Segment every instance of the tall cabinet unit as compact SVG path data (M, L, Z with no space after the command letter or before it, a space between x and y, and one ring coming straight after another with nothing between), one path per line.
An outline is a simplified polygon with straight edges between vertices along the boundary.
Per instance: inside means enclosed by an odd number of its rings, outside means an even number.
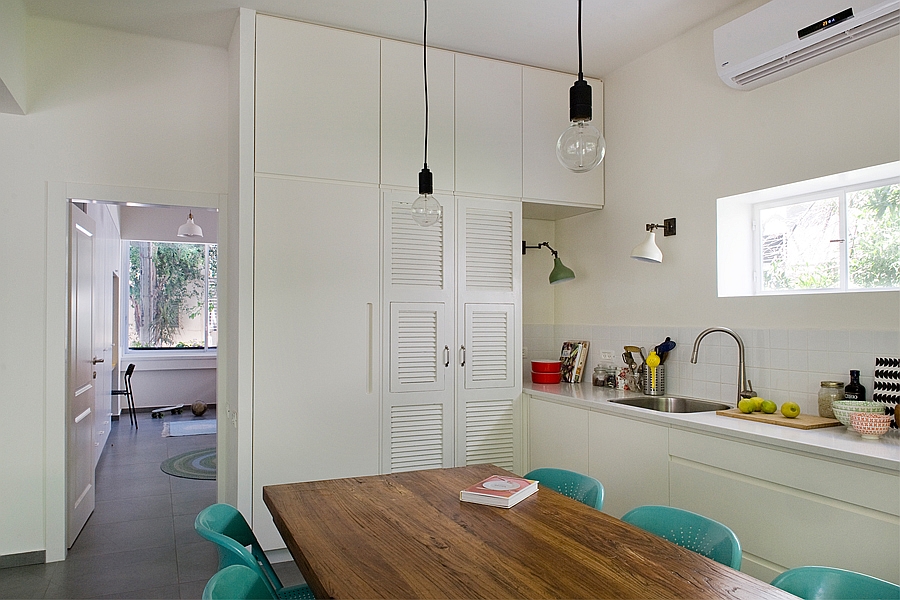
M379 91L379 39L272 17L257 16L254 296L253 493L252 527L265 548L285 547L262 500L262 486L279 483L379 473L380 301ZM353 94L339 93L348 81L353 81Z
M523 85L539 89L545 83L521 66L429 48L429 165L444 213L441 222L425 229L412 221L410 210L423 161L424 99L421 46L259 14L256 26L253 375L252 524L265 548L284 547L261 500L263 486L277 483L489 462L520 472L525 464L520 448L522 320L521 229L523 193L538 184L531 169L561 169L556 160L526 149L535 142L528 129L542 121L542 106L523 99ZM540 199L553 191L527 192Z

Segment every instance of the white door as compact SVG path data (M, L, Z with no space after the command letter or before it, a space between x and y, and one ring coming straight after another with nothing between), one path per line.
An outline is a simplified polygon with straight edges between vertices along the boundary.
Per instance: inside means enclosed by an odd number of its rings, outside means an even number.
M69 348L67 415L67 547L71 547L93 510L95 503L95 475L93 457L93 437L95 386L92 321L93 317L93 245L94 221L73 204L70 208Z
M383 392L382 441L382 468L385 473L453 466L454 450L453 374L456 358L453 339L454 299L453 295L454 259L453 245L454 213L452 196L436 196L444 210L444 217L430 227L422 227L412 220L411 205L417 196L414 192L386 191L383 197L383 286L386 370Z
M521 392L521 323L521 203L516 201L456 197L457 233L457 340L463 358L457 369L456 390L456 465L490 463L509 469L514 469L515 443L515 405Z

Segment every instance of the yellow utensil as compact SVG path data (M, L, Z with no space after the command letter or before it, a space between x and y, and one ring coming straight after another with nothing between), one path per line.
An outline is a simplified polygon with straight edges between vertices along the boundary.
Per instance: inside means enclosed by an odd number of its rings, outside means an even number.
M655 350L651 350L646 360L646 363L650 370L650 388L654 390L657 388L656 382L656 369L660 363L660 359Z

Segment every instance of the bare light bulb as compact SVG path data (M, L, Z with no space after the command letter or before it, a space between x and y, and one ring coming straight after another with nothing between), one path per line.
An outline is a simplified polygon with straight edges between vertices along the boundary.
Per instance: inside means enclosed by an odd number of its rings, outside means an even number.
M561 135L557 144L557 156L562 165L574 172L587 172L598 166L605 156L605 141L599 130L588 120L576 120Z
M432 225L439 221L442 215L442 207L438 201L430 194L422 194L412 203L412 216L416 223L423 227L427 227Z
M412 205L411 210L414 221L421 226L426 227L433 225L442 217L442 205L433 197L433 176L426 164L419 174L419 195Z

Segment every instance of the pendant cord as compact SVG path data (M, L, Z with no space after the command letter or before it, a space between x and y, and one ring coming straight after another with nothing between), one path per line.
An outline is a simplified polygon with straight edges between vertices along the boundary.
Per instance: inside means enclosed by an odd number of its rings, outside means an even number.
M423 71L424 83L425 105L425 125L424 148L424 164L427 169L428 132L429 118L428 83L427 70L427 0L424 0L424 14L423 37Z
M582 0L578 0L578 43L579 65L579 70L578 74L579 80L583 80L582 61Z

